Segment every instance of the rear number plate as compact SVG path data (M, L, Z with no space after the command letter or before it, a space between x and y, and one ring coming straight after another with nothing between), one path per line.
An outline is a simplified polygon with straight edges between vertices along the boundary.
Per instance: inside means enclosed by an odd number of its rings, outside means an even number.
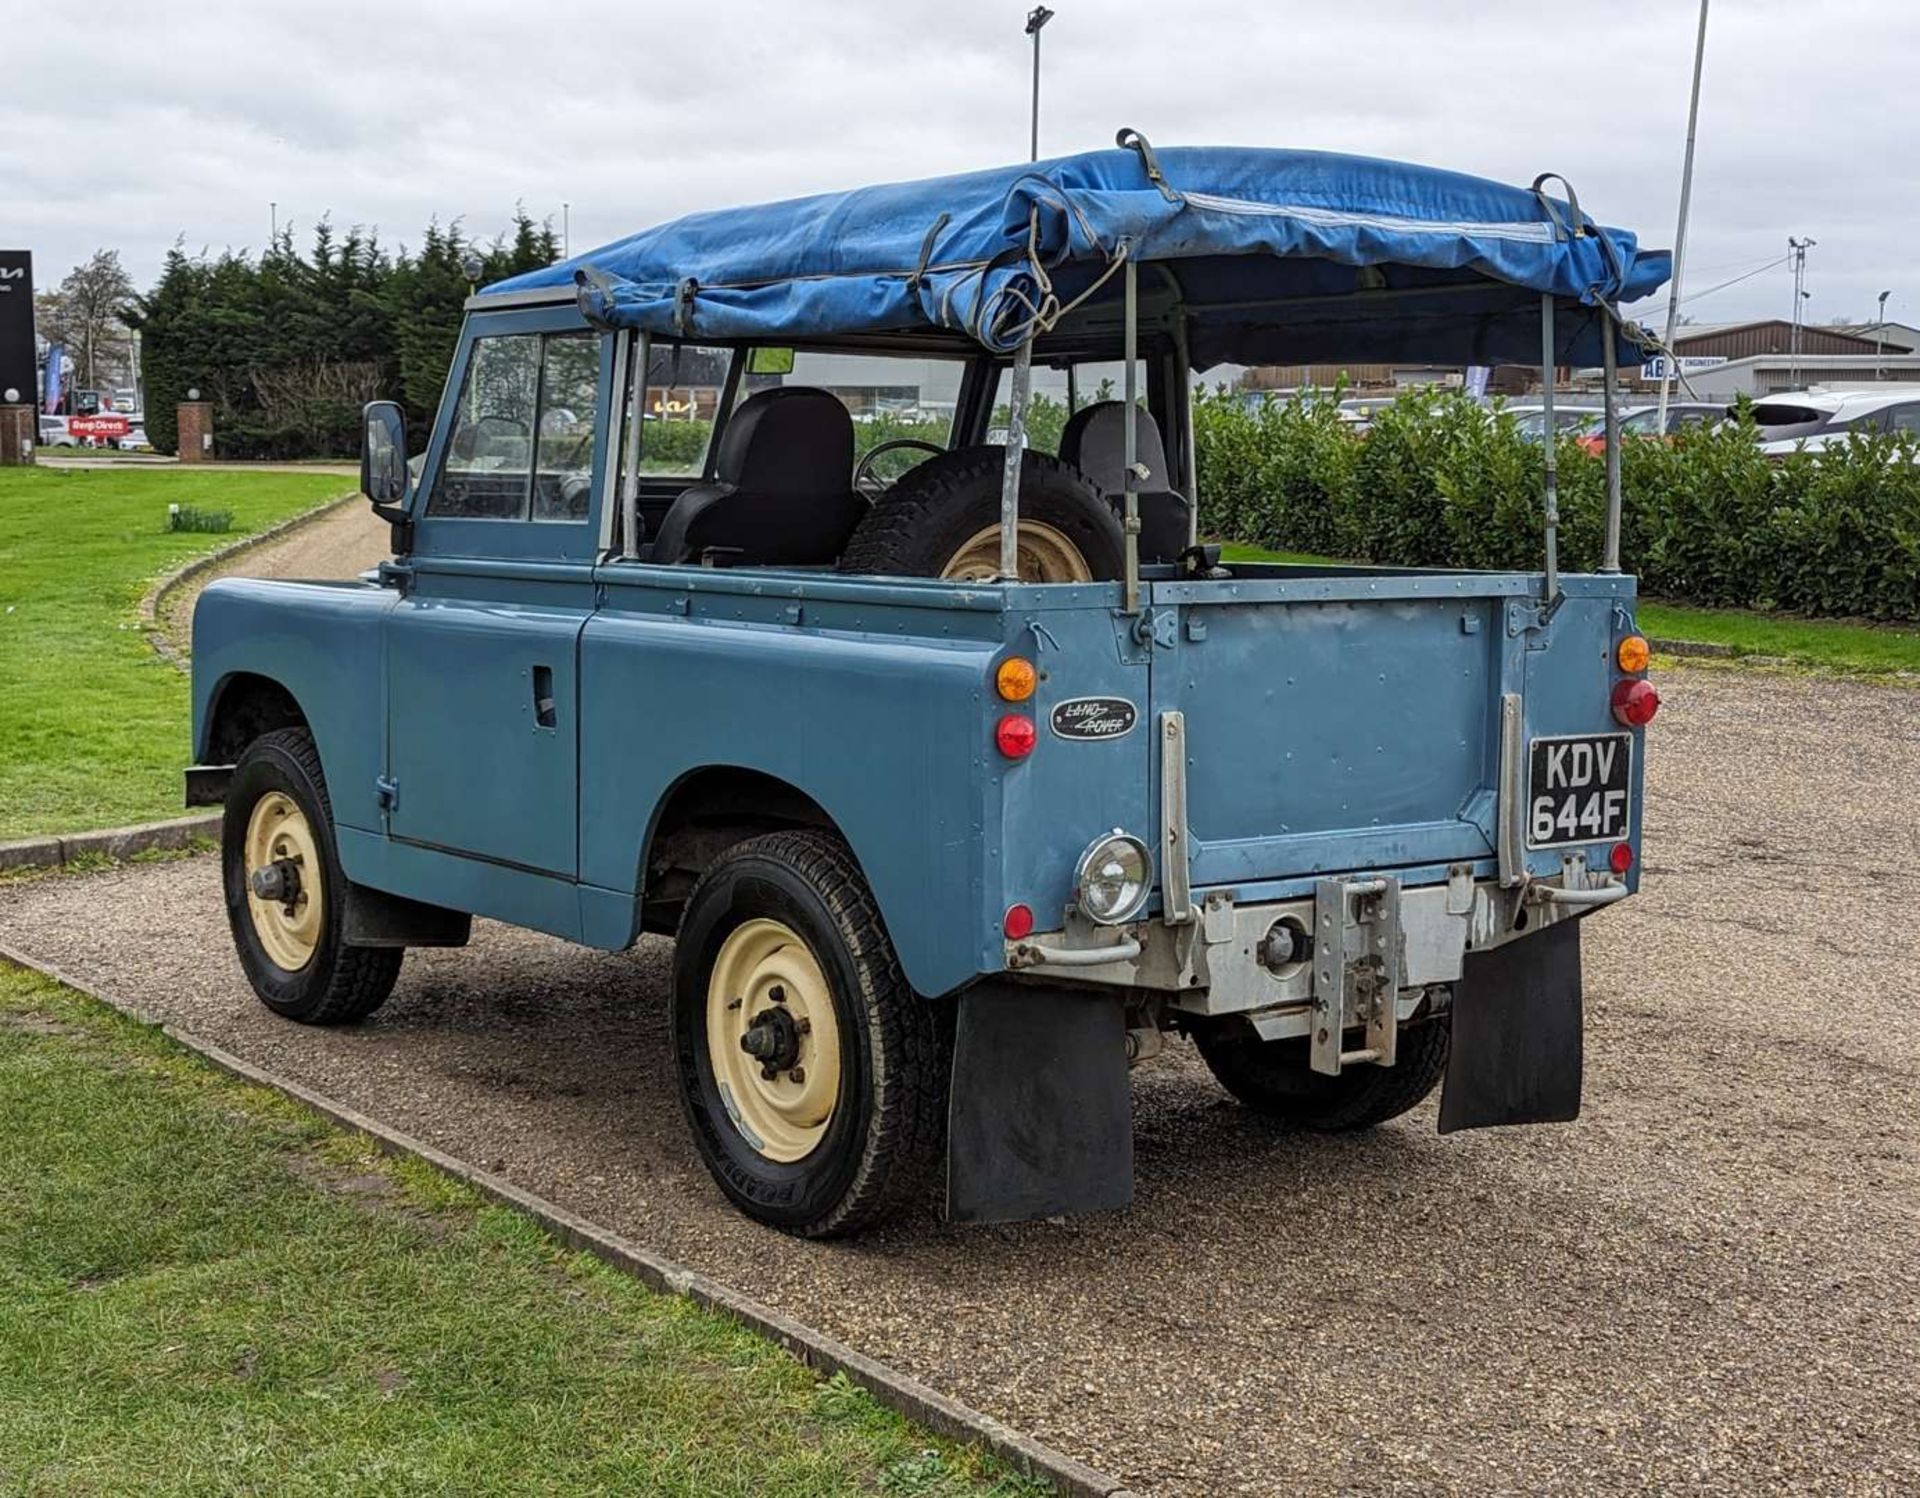
M1527 823L1530 848L1625 839L1630 828L1631 735L1620 734L1534 738L1530 746L1530 780Z

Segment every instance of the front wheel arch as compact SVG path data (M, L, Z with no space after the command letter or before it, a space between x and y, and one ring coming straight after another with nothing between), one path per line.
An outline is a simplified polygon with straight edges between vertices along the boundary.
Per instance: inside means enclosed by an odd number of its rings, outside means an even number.
M260 673L236 671L223 678L212 691L196 756L204 764L234 765L249 745L266 734L284 729L311 730L309 719L295 695L283 683Z

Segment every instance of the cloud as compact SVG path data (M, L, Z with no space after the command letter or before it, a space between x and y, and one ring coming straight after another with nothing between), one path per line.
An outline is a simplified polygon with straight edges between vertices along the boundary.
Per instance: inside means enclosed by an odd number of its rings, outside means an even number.
M128 2L90 6L82 40L71 15L31 28L40 54L3 65L11 125L0 147L0 235L34 250L43 283L101 246L118 248L137 282L149 282L170 244L258 249L268 235L270 204L304 236L322 214L412 243L432 217L490 236L519 204L557 224L567 202L576 250L693 209L987 165L1024 156L1027 138L1027 0L968 5L764 0L543 9L485 1L297 8L224 3L158 6ZM1163 143L1220 142L1313 147L1411 159L1524 183L1543 169L1565 173L1595 217L1671 242L1696 13L1686 0L1626 0L1601 10L1506 0L1464 6L1384 0L1357 7L1289 0L1058 0L1044 39L1043 152L1102 147L1124 123ZM1903 121L1920 34L1920 8L1897 0L1831 0L1823 6L1748 0L1714 9L1702 109L1688 285L1696 290L1782 255L1787 234L1812 235L1810 316L1869 316L1878 289L1894 287L1889 313L1920 322L1920 284L1901 286L1920 206L1920 168ZM1780 269L1690 306L1703 319L1787 314L1789 280Z

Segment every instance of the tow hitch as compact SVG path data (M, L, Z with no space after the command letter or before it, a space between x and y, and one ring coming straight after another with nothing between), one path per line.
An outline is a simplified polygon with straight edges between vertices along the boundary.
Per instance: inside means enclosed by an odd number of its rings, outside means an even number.
M1316 882L1315 902L1313 1007L1314 1023L1310 1038L1310 1066L1315 1072L1338 1076L1345 1065L1366 1063L1392 1067L1396 1058L1398 996L1401 985L1403 942L1400 913L1400 882L1390 875L1365 878L1323 878ZM1351 1026L1365 1026L1363 1047L1345 1051L1344 1033Z

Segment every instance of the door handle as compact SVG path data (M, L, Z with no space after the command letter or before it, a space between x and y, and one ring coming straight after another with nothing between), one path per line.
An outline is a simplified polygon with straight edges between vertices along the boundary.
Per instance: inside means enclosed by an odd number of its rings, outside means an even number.
M557 710L553 689L553 675L551 666L535 665L532 671L532 689L534 716L536 727L551 729L557 727Z

